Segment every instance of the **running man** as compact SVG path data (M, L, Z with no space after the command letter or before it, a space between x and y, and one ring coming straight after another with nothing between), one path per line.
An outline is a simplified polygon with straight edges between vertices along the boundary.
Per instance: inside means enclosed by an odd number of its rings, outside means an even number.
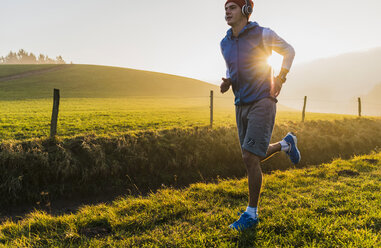
M228 91L231 85L235 96L236 119L243 160L247 168L249 191L249 202L246 210L237 221L228 227L237 230L244 230L258 224L258 204L262 181L262 174L260 162L277 152L284 150L294 164L299 163L301 157L297 145L297 138L292 132L288 133L281 142L270 144L276 113L277 96L286 80L286 76L290 69L295 55L293 47L277 35L273 30L259 26L257 22L248 21L254 6L253 0L227 0L225 4L225 18L230 28L221 43L221 50L227 66L226 78L222 78L221 93ZM267 58L271 55L273 50L283 56L282 68L278 76L274 78L271 67L267 63Z

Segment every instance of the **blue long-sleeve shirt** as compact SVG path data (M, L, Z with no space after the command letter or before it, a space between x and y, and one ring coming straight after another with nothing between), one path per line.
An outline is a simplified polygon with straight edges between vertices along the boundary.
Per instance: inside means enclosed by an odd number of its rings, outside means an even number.
M295 52L291 45L278 36L275 32L268 28L261 27L255 22L249 22L241 31L237 37L233 37L232 29L229 29L226 36L221 42L221 50L227 65L227 78L230 78L235 96L235 105L242 105L251 103L267 97L273 97L270 95L271 85L271 68L267 63L267 58L271 55L273 50L282 55L283 55L283 62L282 67L288 70L290 70L295 54Z

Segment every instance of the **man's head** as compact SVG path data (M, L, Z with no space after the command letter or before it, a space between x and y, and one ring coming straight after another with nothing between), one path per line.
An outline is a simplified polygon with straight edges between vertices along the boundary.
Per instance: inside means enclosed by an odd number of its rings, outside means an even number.
M248 20L251 14L249 9L244 10L243 8L246 4L246 0L227 0L225 4L225 13L226 17L225 17L228 24L229 25L231 26L237 23ZM250 6L252 11L253 5L254 5L252 0L247 0L250 4L249 8L250 8ZM247 15L245 15L245 11L246 11Z

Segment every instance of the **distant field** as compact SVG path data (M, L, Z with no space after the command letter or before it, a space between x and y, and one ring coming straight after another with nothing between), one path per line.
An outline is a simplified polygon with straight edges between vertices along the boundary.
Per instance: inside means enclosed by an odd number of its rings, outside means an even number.
M98 99L80 98L61 98L58 126L58 136L65 137L86 134L95 134L103 136L116 136L121 133L143 130L151 130L192 127L209 125L210 121L209 99L207 96L200 98L146 98L142 97L130 98L103 98ZM32 99L30 100L8 101L0 101L0 140L7 140L14 139L19 140L49 136L52 107L52 99ZM229 97L225 98L214 98L214 126L235 125L235 119L233 99ZM355 118L354 116L327 114L307 113L306 120L328 120L348 118ZM296 111L278 111L277 122L301 120L301 113Z

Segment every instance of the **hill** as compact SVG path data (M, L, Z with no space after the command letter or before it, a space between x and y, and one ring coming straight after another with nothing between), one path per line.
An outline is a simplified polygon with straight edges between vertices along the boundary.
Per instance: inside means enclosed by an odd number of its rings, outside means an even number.
M4 77L21 74L25 73L30 72L47 69L50 68L56 67L58 66L54 64L40 65L16 65L0 64L0 80Z
M53 88L60 88L62 97L71 98L115 98L136 96L153 97L191 97L208 96L210 90L219 91L219 87L215 85L209 84L198 80L161 73L113 67L89 65L69 65L62 69L52 72L48 72L10 81L0 82L0 100L51 98ZM8 76L12 73L1 73L5 70L10 71L12 66L14 72L21 73L21 70L30 71L40 67L32 65L26 66L16 66L18 65L6 66L1 65L0 68L0 75L4 75Z
M237 219L237 212L247 205L247 179L237 180L220 180L215 184L198 183L181 190L165 188L146 197L123 197L110 204L101 204L94 206L83 206L77 213L53 216L43 212L33 212L24 219L17 222L7 221L0 226L0 243L7 247L225 247L379 247L381 243L380 233L381 229L381 214L379 210L381 196L379 180L381 171L381 152L366 156L359 156L347 161L339 159L328 164L302 169L297 169L265 175L259 210L260 221L257 227L245 232L232 231L227 228L229 224Z
M375 86L374 86L372 90L366 94L362 96L364 108L367 109L369 108L369 113L375 116L381 116L381 81L380 83Z
M303 97L307 95L309 99L307 107L307 110L317 112L331 112L351 114L355 114L357 110L357 97L368 94L380 80L381 62L381 47L366 51L349 53L333 57L326 58L294 66L288 78L287 84L284 88L280 98L281 103L294 108L300 109L303 104ZM363 113L367 114L367 109L364 109Z

